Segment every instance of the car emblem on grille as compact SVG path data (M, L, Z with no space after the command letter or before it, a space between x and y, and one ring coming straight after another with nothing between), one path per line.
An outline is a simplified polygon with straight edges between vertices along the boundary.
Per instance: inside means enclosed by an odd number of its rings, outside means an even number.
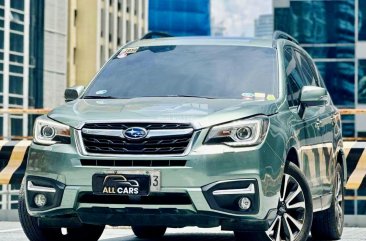
M138 127L133 127L126 129L123 134L125 138L132 139L141 139L146 137L148 133L146 129Z

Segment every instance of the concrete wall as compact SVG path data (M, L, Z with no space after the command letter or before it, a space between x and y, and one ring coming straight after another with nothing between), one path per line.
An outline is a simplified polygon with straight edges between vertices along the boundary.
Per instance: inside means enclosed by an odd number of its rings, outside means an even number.
M44 35L44 69L43 102L45 108L52 108L64 103L63 93L66 87L67 69L66 61L67 57L67 28L68 4L67 0L45 0L45 4Z

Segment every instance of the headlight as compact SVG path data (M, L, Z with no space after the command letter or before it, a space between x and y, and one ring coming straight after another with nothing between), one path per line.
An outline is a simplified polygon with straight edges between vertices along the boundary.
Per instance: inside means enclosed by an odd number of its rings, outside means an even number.
M267 133L268 128L269 124L269 118L263 116L250 119L237 121L225 124L212 127L209 132L205 140L204 144L224 144L235 147L239 146L251 146L259 144L263 141Z
M34 136L33 141L38 144L47 145L51 145L57 143L62 143L69 144L70 142L70 127L57 122L50 119L45 116L41 116L36 119L34 126Z

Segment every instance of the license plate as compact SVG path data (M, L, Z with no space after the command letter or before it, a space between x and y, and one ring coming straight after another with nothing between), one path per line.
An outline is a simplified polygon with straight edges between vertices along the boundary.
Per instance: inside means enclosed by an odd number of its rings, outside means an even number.
M147 196L151 192L156 192L160 191L160 182L161 180L159 171L147 171L115 172L117 171L109 173L98 173L93 175L92 179L92 183L93 193L97 194L110 195L117 195L140 196Z

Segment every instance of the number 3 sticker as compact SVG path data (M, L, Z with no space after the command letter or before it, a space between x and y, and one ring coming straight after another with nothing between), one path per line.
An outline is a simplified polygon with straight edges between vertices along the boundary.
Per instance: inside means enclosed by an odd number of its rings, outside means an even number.
M160 176L155 176L154 174L153 179L153 183L152 183L154 187L158 187L159 185L159 180L160 182L159 177Z
M150 184L150 191L153 192L160 192L161 186L161 178L160 171L151 171L148 173L150 176L151 181Z

